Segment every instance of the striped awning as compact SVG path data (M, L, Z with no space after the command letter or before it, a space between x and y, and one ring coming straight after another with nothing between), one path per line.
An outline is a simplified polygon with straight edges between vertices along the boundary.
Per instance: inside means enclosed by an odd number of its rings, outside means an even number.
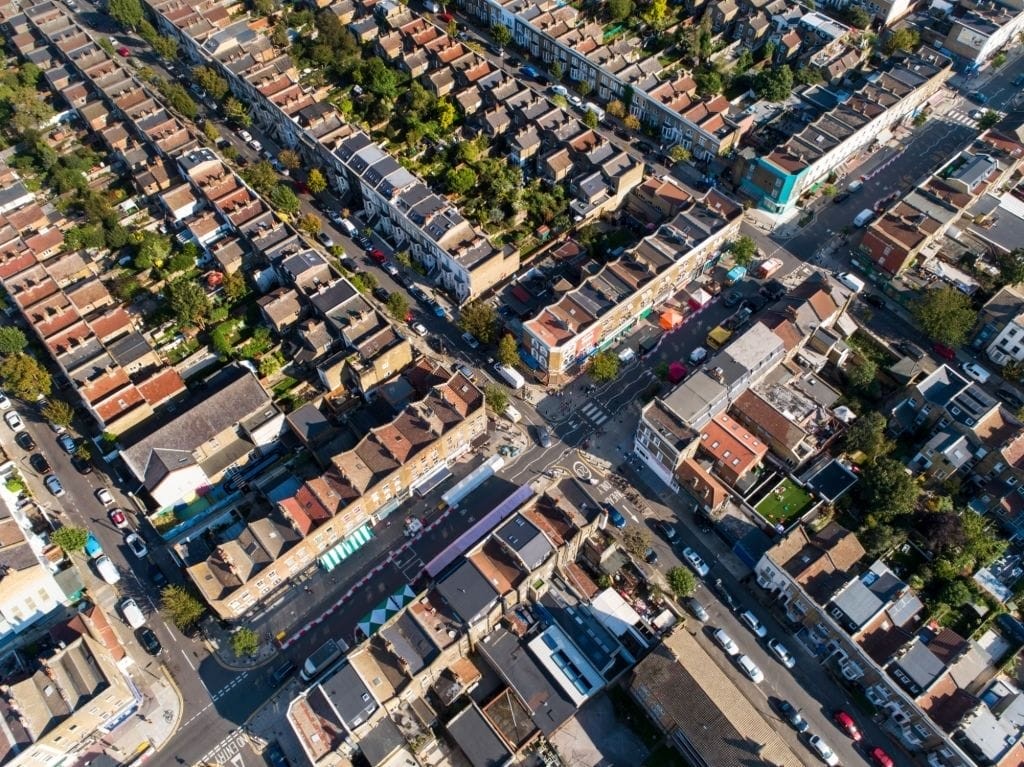
M321 556L318 561L328 573L348 557L368 542L373 536L370 526L366 524L356 530L348 536L340 543Z

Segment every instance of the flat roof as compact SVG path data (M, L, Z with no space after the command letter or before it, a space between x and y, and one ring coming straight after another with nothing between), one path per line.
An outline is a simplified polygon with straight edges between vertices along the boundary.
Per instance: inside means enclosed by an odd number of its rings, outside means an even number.
M448 732L467 758L473 767L501 767L509 762L512 753L502 742L475 704L471 704L453 718L447 725Z

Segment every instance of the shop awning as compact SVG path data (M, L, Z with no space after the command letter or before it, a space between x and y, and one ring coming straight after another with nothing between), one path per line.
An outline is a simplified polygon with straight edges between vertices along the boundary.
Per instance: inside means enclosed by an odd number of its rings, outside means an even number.
M415 593L409 585L405 585L379 604L357 624L359 631L368 638L374 635L387 621L415 599Z
M340 543L321 556L318 561L327 572L331 571L352 554L368 542L373 536L372 531L367 523L356 530L348 536Z
M443 462L426 476L411 485L411 488L418 496L423 497L452 475L447 466Z
M539 361L524 349L520 348L518 351L519 356L528 367L533 370L540 370L540 365Z
M689 305L695 309L703 307L711 300L711 296L701 288L698 288L688 291L689 295Z

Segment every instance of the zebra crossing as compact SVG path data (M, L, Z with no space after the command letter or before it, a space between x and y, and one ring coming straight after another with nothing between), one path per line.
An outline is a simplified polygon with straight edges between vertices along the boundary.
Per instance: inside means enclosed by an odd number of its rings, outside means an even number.
M971 127L975 127L978 121L971 117L970 114L958 108L952 108L944 114L944 118L948 121Z
M600 426L611 417L611 416L594 402L589 402L580 411L584 416L595 424L595 426Z

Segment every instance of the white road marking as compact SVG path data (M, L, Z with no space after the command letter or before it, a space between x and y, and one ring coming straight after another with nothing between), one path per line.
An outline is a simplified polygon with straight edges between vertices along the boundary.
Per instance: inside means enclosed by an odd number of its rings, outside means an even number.
M195 667L192 663L184 649L181 649L181 653L192 670L196 671Z

